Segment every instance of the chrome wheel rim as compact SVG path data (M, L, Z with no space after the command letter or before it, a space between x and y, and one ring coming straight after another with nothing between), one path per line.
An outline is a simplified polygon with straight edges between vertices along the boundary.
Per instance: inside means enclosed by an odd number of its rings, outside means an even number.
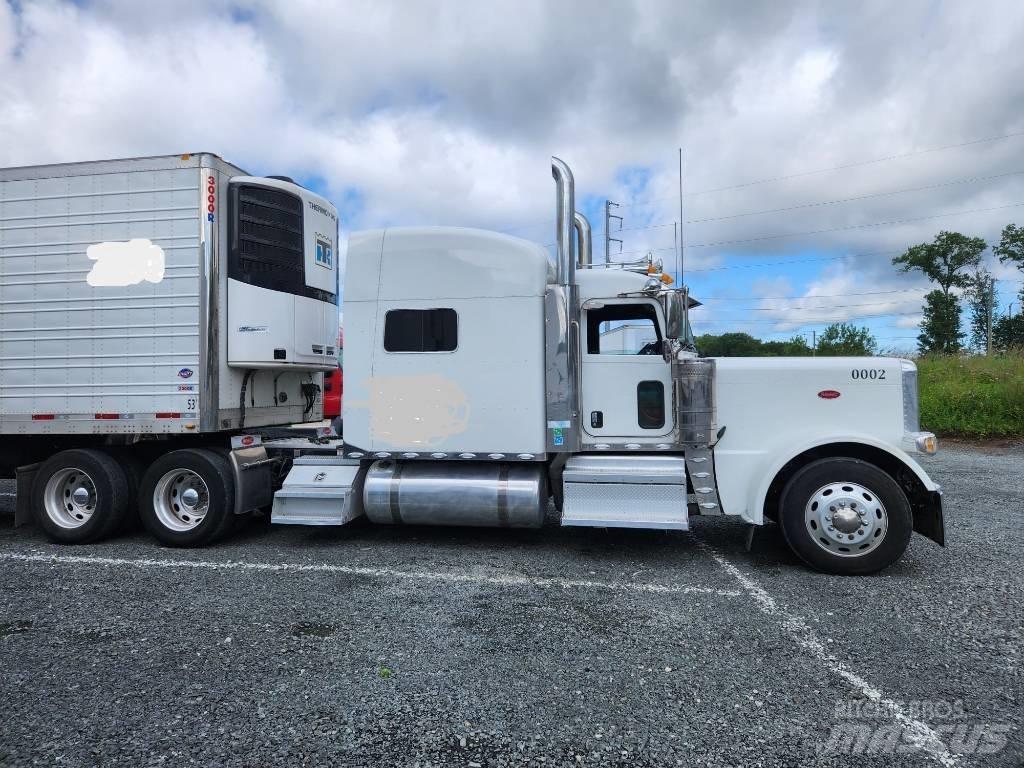
M176 469L164 474L157 483L154 490L153 506L157 518L161 525L173 531L182 532L193 530L201 524L209 509L210 499L209 489L200 475L188 469Z
M82 528L91 518L97 506L97 492L92 478L84 471L76 467L70 467L59 470L51 476L46 485L43 496L43 504L46 515L57 526L67 529Z
M866 555L878 547L884 539L888 528L887 514L883 503L871 489L855 482L836 482L820 487L810 498L805 507L805 525L810 538L822 549L839 557L858 557Z

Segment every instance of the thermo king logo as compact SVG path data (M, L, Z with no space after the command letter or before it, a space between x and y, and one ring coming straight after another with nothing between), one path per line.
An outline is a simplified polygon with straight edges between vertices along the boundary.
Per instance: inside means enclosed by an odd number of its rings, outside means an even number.
M333 262L333 248L329 241L323 239L317 238L316 243L315 263L319 265L328 268L332 268Z
M192 377L194 371L188 367L180 369L177 373L178 377L186 379Z

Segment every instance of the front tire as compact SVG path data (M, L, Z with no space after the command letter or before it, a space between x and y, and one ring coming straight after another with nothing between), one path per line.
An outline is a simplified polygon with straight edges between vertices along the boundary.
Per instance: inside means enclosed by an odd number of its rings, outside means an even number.
M139 496L139 514L146 529L164 545L174 547L200 547L214 542L226 534L233 522L235 496L234 481L228 460L214 451L203 449L184 449L171 452L157 459L146 472L142 481Z
M67 544L81 544L93 542L111 535L122 526L129 504L129 486L124 470L115 459L101 451L92 449L73 449L59 452L45 461L38 470L32 488L32 502L39 525L51 541Z
M780 521L784 537L795 554L814 569L841 575L858 575L874 573L887 567L900 558L908 546L913 525L911 508L905 494L893 478L875 465L853 458L828 458L812 462L798 471L785 486L780 501Z

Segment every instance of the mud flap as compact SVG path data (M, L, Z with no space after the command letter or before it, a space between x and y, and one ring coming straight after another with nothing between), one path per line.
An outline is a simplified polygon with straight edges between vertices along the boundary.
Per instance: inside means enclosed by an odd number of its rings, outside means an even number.
M918 533L934 541L941 546L945 547L944 519L942 505L942 490L935 490L921 495L913 506L913 530Z
M32 506L32 499L31 490L40 462L17 467L16 471L15 528L35 522L35 515Z

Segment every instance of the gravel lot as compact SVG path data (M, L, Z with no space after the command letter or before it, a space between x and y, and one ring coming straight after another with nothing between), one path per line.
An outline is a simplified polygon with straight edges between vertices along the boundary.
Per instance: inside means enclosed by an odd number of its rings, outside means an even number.
M359 523L337 530L273 528L255 521L223 546L201 551L164 550L142 535L82 548L52 547L33 528L13 529L10 517L0 517L0 765L130 765L704 765L726 766L861 765L1024 765L1022 702L1024 449L991 453L957 446L926 462L946 491L948 549L916 536L901 563L877 577L841 578L812 573L793 560L775 527L758 530L751 554L744 551L745 527L731 520L697 519L690 534L552 529L508 534L482 530L376 528Z

